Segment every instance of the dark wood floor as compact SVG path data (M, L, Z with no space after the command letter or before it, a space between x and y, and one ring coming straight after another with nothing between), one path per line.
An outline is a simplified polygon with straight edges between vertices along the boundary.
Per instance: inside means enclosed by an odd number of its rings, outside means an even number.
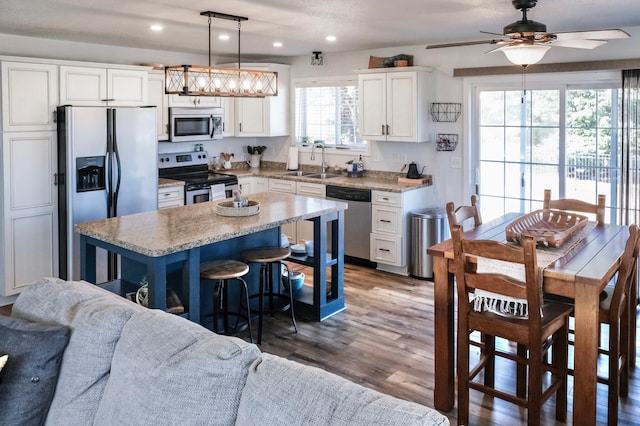
M434 368L433 305L433 283L408 277L403 277L353 265L345 265L345 295L347 310L320 323L298 320L299 332L295 334L287 315L280 314L266 322L266 330L261 350L327 370L382 392L433 407ZM484 397L480 393L471 391L471 425L509 425L526 424L526 410L500 400ZM640 367L633 372L630 384L630 396L620 402L619 425L637 425L640 417ZM497 385L510 390L515 388L515 368L511 362L497 362ZM598 385L598 423L606 424L607 386ZM543 421L545 425L564 424L555 421L553 398L545 406ZM457 423L455 407L448 415L453 425ZM606 376L606 357L601 362L602 373ZM569 397L573 394L573 384L570 378ZM568 425L572 421L570 398Z
M298 333L294 334L288 314L283 313L267 319L261 350L324 369L376 390L432 407L434 374L433 365L433 283L390 274L354 265L345 265L345 294L347 310L319 323L298 318ZM526 411L503 401L482 396L471 390L471 425L509 425L526 424ZM632 373L629 397L620 402L620 425L635 425L640 417L640 367ZM497 385L513 389L515 368L506 362L497 366ZM607 387L598 384L598 424L606 424ZM554 399L544 406L543 425L563 424L554 420ZM569 425L572 419L571 410L572 380L569 384ZM456 408L448 414L452 424L456 424ZM606 359L602 359L601 369L606 372ZM9 312L6 307L0 309L0 314Z

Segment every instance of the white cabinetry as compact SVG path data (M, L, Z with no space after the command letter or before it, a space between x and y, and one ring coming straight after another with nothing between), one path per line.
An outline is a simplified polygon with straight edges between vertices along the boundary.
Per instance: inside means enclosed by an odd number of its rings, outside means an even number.
M428 186L403 192L388 192L376 190L372 190L372 227L370 237L370 260L378 263L378 269L400 274L407 275L408 271L407 261L410 248L408 235L410 223L410 211L425 207L424 202L427 198Z
M243 64L243 68L258 70L274 71L278 73L278 95L261 98L222 98L222 104L224 117L223 130L224 137L260 137L285 136L289 134L289 65L275 64ZM232 67L236 64L227 64L222 66Z
M244 176L246 177L239 177L238 182L239 188L243 196L256 193L268 191L268 185L269 179L260 177Z
M2 74L2 131L56 131L55 110L58 104L57 75L57 65L36 63L18 62L2 62L1 70Z
M269 180L269 191L302 195L317 198L325 198L326 190L325 185L312 183L273 178ZM313 223L308 221L301 221L282 226L282 231L288 238L290 244L296 244L304 241L313 239Z
M396 71L386 71L378 69L362 70L358 77L359 83L359 115L361 135L363 139L404 142L426 142L431 138L428 117L427 85L429 68L411 66L412 70Z
M60 66L60 105L87 106L142 106L148 103L148 70L102 68L98 67L64 66Z
M29 283L46 276L58 276L57 192L54 181L56 158L56 132L48 132L12 132L3 134L1 155L3 167L0 176L3 202L1 212L2 221L0 255L0 268L3 284L0 288L3 297L18 293Z
M158 188L158 209L164 209L173 207L184 206L184 184L177 184L175 185L163 186Z
M169 96L169 107L187 107L194 108L221 107L222 105L220 97L202 96L183 96L174 94ZM164 91L164 84L163 86L163 93Z
M326 187L324 184L320 184L305 182L297 182L296 189L296 194L316 198L326 198ZM308 240L313 240L314 237L313 222L306 220L297 222L297 233L296 238L297 243L301 243Z
M268 188L269 192L278 192L283 193L296 194L296 182L291 180L274 179L272 178L268 180ZM286 235L288 239L290 244L296 244L297 240L297 226L295 222L281 226L282 233Z
M149 93L148 100L149 105L157 107L157 125L158 141L166 141L169 137L168 128L169 124L168 107L169 95L164 93L165 80L164 77L164 72L159 72L153 71L149 73L148 80Z

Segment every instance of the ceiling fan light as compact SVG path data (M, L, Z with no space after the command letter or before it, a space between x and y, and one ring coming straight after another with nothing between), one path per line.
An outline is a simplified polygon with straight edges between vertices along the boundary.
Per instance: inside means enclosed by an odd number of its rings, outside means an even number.
M551 46L526 44L527 45L506 46L500 49L505 55L510 62L519 65L530 65L539 62L550 48Z

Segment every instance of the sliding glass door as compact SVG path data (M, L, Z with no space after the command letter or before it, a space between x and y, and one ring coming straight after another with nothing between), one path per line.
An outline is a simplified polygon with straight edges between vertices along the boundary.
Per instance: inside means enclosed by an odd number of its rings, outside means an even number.
M620 124L619 112L620 108L619 89L615 87L598 87L557 85L553 88L536 88L527 90L526 95L521 90L477 89L477 148L476 191L480 195L482 214L485 221L508 212L528 212L541 208L544 189L551 189L554 197L578 198L594 203L598 194L606 194L609 222L615 223L618 188L618 139Z

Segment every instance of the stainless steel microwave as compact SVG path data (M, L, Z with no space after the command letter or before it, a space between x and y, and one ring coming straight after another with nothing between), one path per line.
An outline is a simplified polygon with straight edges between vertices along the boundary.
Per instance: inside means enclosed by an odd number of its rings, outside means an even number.
M169 108L169 114L170 118L169 127L170 135L169 140L172 142L180 142L203 141L223 138L223 112L222 108Z

